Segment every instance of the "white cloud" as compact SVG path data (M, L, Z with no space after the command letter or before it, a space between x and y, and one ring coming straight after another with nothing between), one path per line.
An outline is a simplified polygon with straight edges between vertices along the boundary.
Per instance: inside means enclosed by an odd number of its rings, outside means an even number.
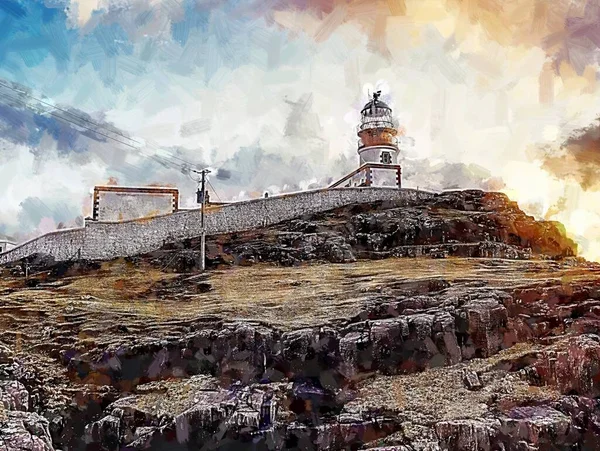
M73 23L79 26L85 25L91 17L93 11L99 9L101 5L106 0L72 0L71 4L70 13L71 14L70 18Z

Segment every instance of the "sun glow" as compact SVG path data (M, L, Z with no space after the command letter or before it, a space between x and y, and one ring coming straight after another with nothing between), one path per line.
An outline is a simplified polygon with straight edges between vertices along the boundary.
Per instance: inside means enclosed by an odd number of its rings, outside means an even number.
M556 221L560 222L565 226L568 236L578 244L578 255L592 261L600 261L600 192L583 190L577 183L558 179L554 177L535 163L509 163L502 176L507 186L502 191L519 204L522 210L538 219Z

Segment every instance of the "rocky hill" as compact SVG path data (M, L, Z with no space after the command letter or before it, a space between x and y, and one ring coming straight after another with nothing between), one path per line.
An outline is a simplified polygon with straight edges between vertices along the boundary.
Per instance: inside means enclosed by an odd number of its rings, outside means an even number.
M470 191L441 194L419 206L405 207L391 204L357 205L243 234L210 238L210 271L197 273L197 242L174 243L154 253L125 260L54 265L43 258L31 263L31 276L24 278L18 265L3 269L0 287L0 395L1 399L0 450L280 450L380 449L404 451L463 450L599 450L600 444L600 266L572 257L576 249L557 224L534 221L503 195Z
M208 240L208 256L212 263L249 264L257 262L272 262L288 266L308 261L351 262L361 259L378 259L391 257L444 256L526 259L532 256L553 258L576 255L576 244L565 236L564 229L560 223L538 221L522 212L517 204L501 193L490 193L479 190L442 192L431 199L425 198L416 205L408 206L393 202L381 202L365 205L352 205L321 214L309 215L268 228L242 233L218 236ZM171 244L150 256L164 260L160 263L181 270L194 270L197 266L199 255L199 240L188 240L183 243Z

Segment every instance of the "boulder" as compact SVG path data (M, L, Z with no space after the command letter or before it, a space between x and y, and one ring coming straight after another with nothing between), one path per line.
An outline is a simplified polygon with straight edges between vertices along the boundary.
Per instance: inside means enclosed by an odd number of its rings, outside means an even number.
M36 413L20 411L5 411L3 420L0 425L0 451L54 451L50 434L48 420Z
M536 363L532 366L542 384L555 386L564 394L576 394L591 397L600 396L600 336L593 334L588 334L570 338L563 342L558 344L552 349L540 353Z

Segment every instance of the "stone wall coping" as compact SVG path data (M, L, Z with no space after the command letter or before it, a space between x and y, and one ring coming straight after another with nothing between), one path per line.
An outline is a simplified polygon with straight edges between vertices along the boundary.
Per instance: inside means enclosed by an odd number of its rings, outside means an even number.
M209 213L211 208L218 210L229 207L236 207L242 205L247 205L255 203L260 203L302 195L306 195L334 190L337 191L383 190L422 193L427 194L436 194L435 192L418 189L410 188L384 187L380 186L373 186L369 187L350 187L328 188L320 188L311 190L297 191L264 197L230 202L216 203L212 206L208 205L205 210ZM172 213L167 213L145 218L139 218L122 221L105 221L93 220L89 221L89 225L96 224L120 224L140 222L144 222L155 219L164 217L168 217L186 214L193 212L200 212L201 208L192 208L180 209Z

